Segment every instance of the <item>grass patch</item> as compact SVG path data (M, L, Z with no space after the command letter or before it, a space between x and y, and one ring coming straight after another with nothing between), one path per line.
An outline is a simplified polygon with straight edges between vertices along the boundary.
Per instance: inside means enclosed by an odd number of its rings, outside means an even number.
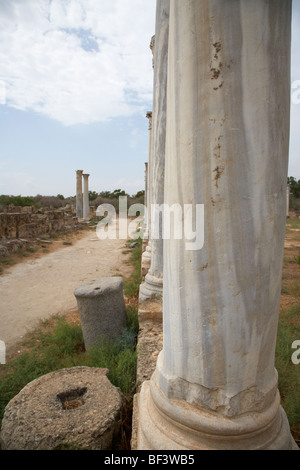
M70 324L62 317L53 317L45 322L41 322L41 326L29 333L22 345L25 351L5 365L0 365L0 422L2 419L5 406L26 384L39 377L55 370L77 366L104 367L109 369L109 379L115 386L120 387L125 396L132 395L135 387L136 375L136 341L138 330L137 311L132 308L127 307L127 323L120 338L116 341L112 341L102 338L97 346L91 350L85 351L81 328L81 324Z
M130 280L124 280L124 294L130 297L134 297L138 295L139 289L141 282L141 265L142 245L142 241L140 237L139 239L135 240L138 244L133 248L131 248L131 255L129 260L133 265L134 269L134 273L132 275ZM132 242L132 239L127 242L128 247Z
M26 248L26 251L29 253L36 253L38 251L38 247L36 246L33 246Z
M293 229L300 229L300 219L298 218L291 218L289 219L288 219L286 224L287 230L292 228Z
M282 284L281 291L282 294L286 294L298 298L300 297L300 286L299 281L295 280L286 279L285 275L284 277L283 275L283 280Z
M19 249L17 252L17 256L21 258L23 257L27 257L30 256L28 251L26 249L22 248L23 249Z
M139 326L137 308L127 305L126 310L126 325L117 341L111 341L104 337L100 339L96 347L85 352L81 326L79 322L71 323L61 316L54 316L45 321L41 321L39 327L27 334L26 338L20 346L23 351L20 355L11 360L5 365L0 365L0 426L6 404L28 383L39 377L55 370L78 366L109 368L108 377L112 384L120 388L125 396L127 404L122 412L120 438L116 445L116 450L130 450L132 406L136 385L136 372L137 356L136 345ZM137 297L141 276L141 239L132 250L130 261L134 267L134 273L129 281L124 281L124 293L129 297ZM61 448L67 450L77 448L67 443Z
M0 273L2 273L4 269L4 267L14 264L14 262L15 262L13 258L9 256L0 256Z
M287 414L291 429L295 434L300 436L300 396L299 392L300 384L300 365L293 364L291 357L294 351L291 347L294 340L300 340L300 305L295 305L282 311L279 319L277 339L275 365L278 372L279 380L278 386L281 396L282 405Z

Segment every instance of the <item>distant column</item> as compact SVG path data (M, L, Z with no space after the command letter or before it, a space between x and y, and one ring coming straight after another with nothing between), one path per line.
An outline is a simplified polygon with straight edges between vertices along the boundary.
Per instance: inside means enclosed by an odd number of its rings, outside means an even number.
M291 186L287 185L286 201L286 206L287 204L286 211L286 216L289 217L289 213L290 199L290 187Z
M82 184L82 178L83 170L77 170L76 173L76 215L78 218L82 218L83 216L83 203Z
M146 212L144 222L144 231L143 248L145 248L148 242L149 231L148 222L148 215L147 217L148 211L148 162L145 162L145 188L144 203L146 210Z
M146 115L149 121L149 128L148 126L149 134L148 161L147 170L147 184L146 182L147 190L146 188L147 193L146 198L147 202L146 221L145 225L147 227L144 235L146 248L142 255L141 269L142 271L142 279L144 279L150 267L151 259L151 243L150 238L151 216L151 190L150 192L151 184L151 169L152 165L151 156L152 132L152 112L148 111Z
M83 218L88 218L89 216L89 195L88 182L89 174L83 174L84 187L83 194Z
M147 219L148 231L148 239L150 238L151 216L151 179L152 157L152 111L148 111L146 115L146 117L148 120L149 126L148 124L149 136L148 155L147 176L147 199L148 209L147 213L148 221Z
M170 0L157 0L155 43L154 66L154 80L153 101L152 124L151 175L151 207L157 207L162 205L164 201L164 177L165 155L166 129L166 111L167 89L168 46ZM151 239L151 260L150 269L145 277L145 281L140 288L140 301L156 298L158 300L162 300L163 286L163 250L162 225L158 217L152 209L151 220L151 231L154 230L156 236Z

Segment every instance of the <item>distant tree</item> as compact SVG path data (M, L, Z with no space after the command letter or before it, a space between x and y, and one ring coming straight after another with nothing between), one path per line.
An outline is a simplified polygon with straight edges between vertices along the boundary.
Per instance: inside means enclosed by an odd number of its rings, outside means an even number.
M111 194L110 198L117 198L121 196L130 196L123 190L119 189L115 189Z
M10 204L10 196L6 195L1 195L0 198L0 204L5 206Z
M103 191L99 193L99 196L103 198L110 198L111 196L111 192L109 191Z
M12 204L16 206L22 206L22 207L26 206L30 206L34 205L34 199L31 197L26 196L24 197L20 195L16 196L8 195L1 195L0 198L0 204L3 205L7 205Z
M290 187L290 191L291 195L295 198L300 198L300 180L297 181L293 176L289 177L288 178L288 183Z
M62 200L64 200L65 199L63 195L62 194L58 194L57 197L58 198Z
M133 194L132 198L137 198L141 197L145 195L145 190L142 190L138 191L134 196Z
M98 196L98 193L95 191L89 191L89 199L90 201L94 201Z
M49 207L58 208L64 206L65 202L65 198L61 199L60 197L56 196L43 196L38 194L38 195L34 197L34 202L37 207L42 208L51 208Z
M110 199L116 199L121 196L130 196L123 190L119 189L115 189L113 192L109 191L103 191L99 193L99 196L103 198Z

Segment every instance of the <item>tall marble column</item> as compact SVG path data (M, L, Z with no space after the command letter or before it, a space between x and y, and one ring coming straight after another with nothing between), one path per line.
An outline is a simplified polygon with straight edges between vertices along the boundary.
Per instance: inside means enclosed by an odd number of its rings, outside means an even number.
M137 438L137 449L289 449L295 446L286 416L280 404L274 360L280 296L286 208L286 186L289 140L291 1L277 0L170 0L166 151L165 172L165 204L205 204L204 245L202 249L187 248L185 239L175 239L171 231L171 238L164 240L164 260L163 347L151 380L144 382L138 399L139 423Z
M145 244L146 248L142 255L141 265L142 275L142 279L144 279L150 267L151 259L151 245L150 238L151 216L151 177L152 157L151 159L152 154L151 150L152 138L152 112L148 111L146 115L149 125L148 124L149 136L148 154L147 177L147 205L146 218L147 216L146 225L147 229L144 234L144 238L146 242Z
M90 175L88 174L83 174L83 187L84 185L83 194L83 218L88 218L89 216L89 192L88 179Z
M148 242L149 233L148 220L148 171L148 162L145 162L145 187L144 204L146 212L145 213L143 229L143 243L142 250L143 252Z
M167 76L168 54L169 16L170 0L158 0L156 10L155 48L154 61L154 79L153 100L152 123L152 141L151 154L152 164L150 169L151 173L151 207L163 205L164 199L164 177L165 155L166 125ZM159 217L155 217L155 212L153 209L151 218L152 232L156 231L156 237L151 237L151 261L150 268L145 278L145 282L140 286L140 301L153 298L162 299L163 283L163 251L162 224ZM154 229L154 224L158 225L157 230Z
M82 184L82 178L83 170L77 170L76 173L76 215L78 218L82 218L83 216L83 203Z
M152 164L151 160L152 152L152 112L148 111L146 115L149 121L149 137L148 154L147 177L147 215L146 213L147 220L146 222L147 230L144 235L144 244L145 249L142 255L141 265L142 269L142 280L144 280L147 273L150 267L151 259L151 241L150 237L151 215L151 172ZM154 67L154 60L155 36L152 36L150 43L150 47L152 54L152 67Z

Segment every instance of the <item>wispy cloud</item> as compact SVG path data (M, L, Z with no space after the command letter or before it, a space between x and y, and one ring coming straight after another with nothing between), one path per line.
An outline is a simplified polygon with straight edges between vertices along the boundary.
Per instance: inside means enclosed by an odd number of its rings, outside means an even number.
M145 103L151 103L152 91L152 83L151 52L148 46L155 27L155 0L21 0L12 0L0 3L0 79L5 82L6 96L6 104L21 110L31 109L67 125L104 121L119 116L130 116L145 109Z

